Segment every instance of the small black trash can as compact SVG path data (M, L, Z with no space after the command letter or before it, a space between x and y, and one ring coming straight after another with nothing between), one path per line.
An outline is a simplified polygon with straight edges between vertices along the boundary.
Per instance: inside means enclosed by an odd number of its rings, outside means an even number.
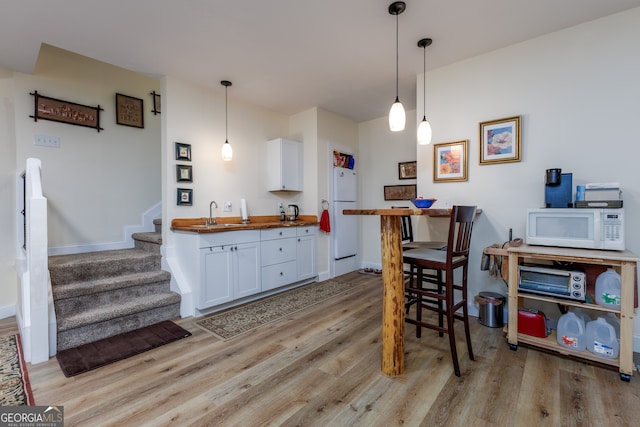
M506 297L500 294L492 292L480 292L477 299L479 306L479 315L478 317L480 324L494 328L504 327L504 306L506 302Z

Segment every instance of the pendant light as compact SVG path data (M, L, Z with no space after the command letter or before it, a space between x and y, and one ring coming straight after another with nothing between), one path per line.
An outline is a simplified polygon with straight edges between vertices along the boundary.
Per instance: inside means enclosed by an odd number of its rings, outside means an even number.
M231 81L224 80L220 82L225 88L225 142L222 147L221 153L223 161L231 161L233 156L232 148L228 141L228 101L227 97L228 87L232 85Z
M427 145L431 143L432 135L432 130L430 125L426 118L426 47L432 45L432 39L428 38L424 38L417 42L418 47L423 48L424 54L423 79L423 118L418 127L417 132L417 139L419 145Z
M400 131L404 130L406 119L405 111L403 105L400 103L398 93L398 64L399 60L398 47L398 15L404 12L406 8L405 2L397 1L389 5L388 12L392 15L396 15L396 96L395 101L392 106L389 113L389 125L391 131Z

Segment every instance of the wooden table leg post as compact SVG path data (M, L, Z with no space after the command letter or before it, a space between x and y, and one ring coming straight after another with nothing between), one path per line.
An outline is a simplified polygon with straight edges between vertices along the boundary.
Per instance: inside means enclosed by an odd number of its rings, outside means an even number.
M393 376L402 374L404 370L404 286L402 248L402 242L399 216L381 215L381 225L382 276L384 285L383 308L382 341L382 355L381 368L384 375Z

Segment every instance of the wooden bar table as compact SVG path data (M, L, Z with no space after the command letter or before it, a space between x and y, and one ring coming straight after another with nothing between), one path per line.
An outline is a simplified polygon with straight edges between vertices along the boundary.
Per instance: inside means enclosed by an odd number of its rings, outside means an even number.
M404 370L404 328L405 318L404 305L405 301L404 290L404 276L401 228L401 216L424 215L432 217L447 217L451 214L449 209L436 209L387 208L383 209L346 209L342 211L346 215L380 215L382 270L382 275L384 290L383 300L382 351L381 369L384 374L390 376L396 376L402 374Z

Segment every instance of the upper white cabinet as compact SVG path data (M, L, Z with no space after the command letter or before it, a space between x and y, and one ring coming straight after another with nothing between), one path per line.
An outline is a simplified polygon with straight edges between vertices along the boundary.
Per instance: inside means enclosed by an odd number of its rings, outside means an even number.
M278 138L267 142L267 163L268 177L267 179L268 191L303 191L303 144L299 142L289 140L282 138Z

